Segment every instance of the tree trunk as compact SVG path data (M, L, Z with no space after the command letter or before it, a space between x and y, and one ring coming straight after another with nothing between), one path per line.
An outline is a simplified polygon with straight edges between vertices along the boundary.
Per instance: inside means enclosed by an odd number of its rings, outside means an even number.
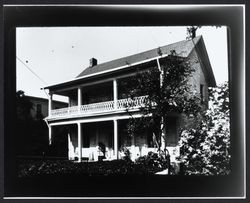
M170 155L168 149L166 147L167 143L166 139L167 141L166 136L166 121L162 116L161 120L162 118L161 123L161 150L164 154L165 159L166 159L168 171L168 176L170 173Z

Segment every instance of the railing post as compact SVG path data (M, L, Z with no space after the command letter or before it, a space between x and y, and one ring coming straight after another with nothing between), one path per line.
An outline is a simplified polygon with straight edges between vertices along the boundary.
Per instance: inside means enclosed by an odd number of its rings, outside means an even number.
M117 107L118 101L117 103L118 97L117 82L117 81L115 78L113 81L113 88L114 102L114 109L117 109L118 105Z
M80 114L80 110L82 103L82 94L80 86L78 89L78 114Z
M51 116L52 105L54 104L52 104L53 100L53 94L49 93L49 97L48 106L48 115Z

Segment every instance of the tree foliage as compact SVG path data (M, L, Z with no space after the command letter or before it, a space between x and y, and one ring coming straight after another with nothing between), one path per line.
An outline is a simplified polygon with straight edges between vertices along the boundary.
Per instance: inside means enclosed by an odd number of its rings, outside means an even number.
M201 26L189 26L185 29L187 30L187 35L186 39L192 39L196 37L196 31L201 28L203 27ZM217 28L221 27L222 26L216 25L214 26Z
M177 56L173 49L168 57L159 60L161 68L161 71L156 64L148 69L143 71L138 71L137 75L126 80L120 85L127 88L125 92L126 96L132 99L137 96L147 95L144 106L143 104L140 109L143 116L140 118L133 118L132 114L128 124L128 130L130 135L135 136L145 129L150 129L153 133L155 142L160 152L162 136L165 139L164 130L167 124L167 118L170 113L191 113L195 115L199 113L200 109L200 98L193 93L188 82L191 75L195 70L190 66L189 62L185 60L181 57ZM165 140L167 143L167 138Z
M187 29L187 35L186 39L192 39L196 37L196 33L197 29L201 27L202 26L188 26Z
M16 130L18 141L18 147L19 145L17 152L18 155L42 155L47 149L48 138L47 131L47 126L45 122L43 121L42 117L44 116L40 115L36 119L32 117L31 111L33 108L33 104L30 100L29 97L26 96L24 91L20 90L16 92L17 119L17 130Z
M17 119L20 120L30 120L32 119L31 115L31 111L33 108L33 104L26 96L24 92L25 91L20 90L16 92L16 96L17 112Z
M183 167L184 174L193 175L193 174L206 175L224 175L230 173L230 145L229 112L229 96L228 83L224 83L215 88L211 88L209 92L209 108L206 112L203 119L200 123L197 128L183 131L179 144L181 148L182 153L179 160L183 163Z

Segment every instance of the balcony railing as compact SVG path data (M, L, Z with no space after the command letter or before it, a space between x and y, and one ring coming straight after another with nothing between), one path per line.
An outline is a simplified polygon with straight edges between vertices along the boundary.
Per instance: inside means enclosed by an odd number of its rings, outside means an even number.
M85 105L81 105L80 108L80 113L90 113L101 112L110 111L114 110L114 101L110 101L106 102L102 102L89 104Z
M146 100L147 96L143 96L139 97L136 97L132 99L131 98L123 99L115 101L111 101L95 103L85 105L81 105L80 108L78 106L74 106L65 108L51 110L51 114L50 114L49 118L57 118L75 116L83 116L86 114L104 113L109 112L120 110L133 109L137 109L145 105Z

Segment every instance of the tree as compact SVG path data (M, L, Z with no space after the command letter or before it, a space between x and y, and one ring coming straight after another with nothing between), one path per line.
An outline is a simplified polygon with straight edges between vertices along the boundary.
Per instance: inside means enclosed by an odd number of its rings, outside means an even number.
M201 28L203 27L201 26L188 26L187 29L187 35L186 39L194 39L196 36L196 31ZM215 27L217 28L222 27L217 25Z
M224 175L230 173L230 148L229 109L229 97L228 82L222 84L215 88L211 88L209 92L210 96L209 97L209 109L206 111L202 121L200 123L197 128L183 131L179 144L182 152L180 158L181 163L182 161L184 174L193 175L193 174L206 175Z
M202 26L191 26L187 27L187 35L186 39L192 39L196 37L196 33L197 29L201 27Z
M32 120L31 113L32 107L33 109L33 104L26 96L24 91L20 90L19 89L16 93L16 97L17 111L17 119L20 120L24 121L25 120Z
M26 96L24 91L20 90L16 92L17 117L17 130L18 134L17 137L19 141L18 142L19 149L18 150L18 155L42 155L43 152L47 150L47 136L48 138L47 131L47 126L43 119L43 115L39 115L36 119L32 117L31 111L33 108L33 104L30 100L29 97Z
M183 113L197 115L200 110L200 98L192 92L188 82L191 75L195 70L190 66L189 62L185 60L181 57L177 56L173 49L168 57L159 59L155 64L151 66L146 70L137 72L136 76L132 77L126 81L122 81L121 87L126 87L126 90L123 90L127 97L132 99L137 96L147 95L143 104L140 108L143 117L138 118L133 118L132 113L127 126L128 132L131 136L136 136L146 129L150 129L152 132L154 142L158 149L159 155L163 152L167 155L169 155L166 147L167 139L167 135L165 135L165 130L168 123L168 116L172 113ZM161 56L161 51L159 48L158 52ZM128 106L128 113L130 106Z
M30 130L32 127L33 122L32 120L31 111L33 107L33 105L30 101L25 95L24 91L20 90L16 92L16 96L17 116L17 131L15 131L19 134L17 135L18 143L18 147L17 154L20 155L25 155L29 153L29 149L31 145L30 143L31 141L31 134Z

